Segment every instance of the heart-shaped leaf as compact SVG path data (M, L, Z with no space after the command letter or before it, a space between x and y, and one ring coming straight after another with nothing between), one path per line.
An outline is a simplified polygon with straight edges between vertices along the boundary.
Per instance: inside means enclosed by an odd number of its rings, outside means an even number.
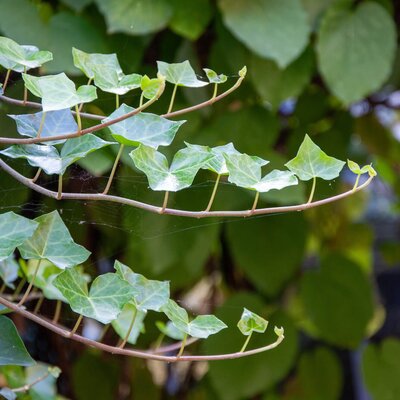
M24 217L22 217L12 212L8 212L6 213L0 214L0 235L1 239L0 244L0 261L7 259L14 252L15 248L23 243L34 234L39 225L38 222L32 221Z
M223 74L217 74L214 70L207 68L203 68L210 83L218 84L225 83L227 80L227 76Z
M33 259L37 260L46 259L50 261L56 266L61 269L65 269L80 264L85 261L91 253L83 247L74 242L68 230L57 211L52 212L38 217L35 220L39 225L33 236L17 247L20 252L23 259Z
M16 121L17 131L22 135L30 137L36 137L41 128L41 137L46 138L53 136L67 134L75 132L78 130L78 126L70 109L63 109L65 110L48 111L44 117L42 112L31 114L7 115ZM66 142L66 139L56 141L46 142L48 145L62 143Z
M148 179L151 189L157 191L164 191L175 192L183 189L191 185L198 171L204 166L206 162L212 158L211 154L197 151L190 147L177 151L169 168L168 161L164 155L152 148L141 145L130 153L136 167L140 170L145 173Z
M165 323L161 321L157 321L156 324L157 328L159 329L162 334L175 340L180 340L180 341L184 339L185 333L177 328L171 321L167 321L167 323Z
M345 164L344 162L328 155L319 148L311 139L307 134L305 137L301 145L295 158L294 158L284 165L299 177L298 178L304 181L319 177L325 180L331 180L337 177Z
M273 189L280 190L286 187L296 185L298 184L298 180L292 171L287 171L273 170L265 176L256 184L252 187L258 192L263 193L267 192Z
M200 87L205 86L209 84L209 82L202 81L198 79L194 71L188 60L180 63L168 63L161 61L157 61L158 73L165 77L166 81L178 86L191 87Z
M12 321L8 318L4 316L0 316L0 365L14 365L29 366L35 364L35 361L31 358L24 345Z
M141 84L140 85L142 92L143 97L147 99L152 99L158 93L159 89L163 82L163 80L158 78L150 78L146 75L144 75L141 80Z
M256 314L252 312L245 308L244 308L243 312L239 321L237 325L239 329L243 335L248 336L252 334L253 332L264 333L268 326L268 321Z
M116 319L124 307L132 298L134 291L130 284L120 278L117 274L109 273L98 276L93 282L89 292L88 290L87 283L83 276L78 272L77 268L73 268L64 271L54 279L54 284L61 292L68 301L73 311L86 317L94 319L104 324L108 324Z
M5 37L0 37L0 65L9 70L13 70L17 72L22 72L33 68L37 68L41 66L45 63L53 59L52 53L48 51L40 51L36 46L22 46L10 39Z
M167 146L171 144L180 126L186 122L185 120L179 121L172 121L154 114L142 112L109 126L112 136L120 143L125 145L136 146L142 144L156 149L160 146ZM108 117L101 122L107 122L111 120L124 115L135 110L131 107L123 104Z
M18 279L19 263L15 260L14 255L12 255L7 258L3 260L0 261L0 278L4 283L6 286L12 289L15 289L13 282Z
M26 159L31 166L42 168L45 173L49 175L55 174L62 175L66 172L67 167L89 154L103 147L113 144L113 142L108 142L103 140L92 134L86 134L86 135L70 139L64 144L60 153L55 147L47 145L38 145L34 144L26 145L14 145L0 152L0 153L12 158L21 158Z
M186 310L178 305L176 302L170 299L162 309L162 310L172 322L177 329L193 337L206 339L211 335L217 333L223 329L227 328L226 324L213 315L202 315L198 316L191 321Z
M372 166L373 165L366 165L362 167L358 166L360 165L355 162L350 160L347 160L347 164L349 168L353 173L357 175L361 175L367 173L370 175L368 176L376 176L377 174L375 170Z
M114 266L115 269L120 277L132 286L134 295L133 296L132 302L139 311L145 311L150 310L159 311L166 303L169 300L170 292L169 282L165 281L149 280L142 275L135 273L127 266L116 260Z
M61 74L38 77L26 74L22 74L25 85L34 95L42 99L42 108L44 112L55 110L60 110L73 107L79 104L91 102L97 98L96 88L94 86L84 85L76 89L74 82L67 77L64 73L59 73Z
M114 321L112 321L112 325L114 329L121 338L125 339L128 333L128 331L131 328L128 339L127 337L127 342L131 344L136 344L138 337L143 330L144 326L143 322L146 315L146 311L138 310L133 304L129 303L124 306L122 311ZM133 318L134 319L133 328L131 325Z

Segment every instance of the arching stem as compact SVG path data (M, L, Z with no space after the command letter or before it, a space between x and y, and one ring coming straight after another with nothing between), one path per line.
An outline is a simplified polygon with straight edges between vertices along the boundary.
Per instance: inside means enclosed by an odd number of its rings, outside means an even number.
M24 89L23 100L23 104L25 105L27 101L28 95L28 91L26 86L24 83ZM24 74L26 74L27 70L25 66L24 69Z
M9 68L6 73L5 79L3 85L3 92L4 94L8 83L11 71Z
M29 391L32 387L41 382L45 380L50 374L49 370L48 372L47 372L36 379L32 382L21 387L10 389L15 393L23 393Z
M178 86L179 85L175 84L172 94L169 106L167 113L170 113L172 111L175 99L177 88Z
M251 331L249 335L247 337L244 344L241 349L240 352L241 353L245 351L250 341L253 331Z
M355 191L357 189L359 182L360 176L362 175L358 174L354 185L352 190Z
M81 103L79 106L79 112L81 112L84 105L84 103ZM88 83L87 81L87 85L91 85L91 83L93 79L94 78L89 78Z
M180 349L177 355L178 358L182 356L183 354L187 339L187 335L188 336L185 332L185 335L184 335Z
M82 130L82 123L80 114L80 110L77 104L75 107L75 108L77 120L78 128L79 132L83 131Z
M160 214L163 214L164 213L168 203L169 196L169 192L167 191L166 190L163 203L162 207L160 211Z
M39 312L44 300L44 297L43 296L39 298L33 311L33 314L37 314Z
M70 336L73 336L75 334L79 327L82 321L83 317L84 316L80 315L79 316L73 328L70 333Z
M26 279L23 278L19 283L12 296L13 301L14 300L18 297L22 290L26 282Z
M41 136L42 131L43 129L46 116L46 112L42 112L42 116L41 120L37 134L37 137L40 138Z
M161 333L160 334L157 339L154 346L154 350L158 350L160 348L163 341L165 337L165 334Z
M58 187L57 200L60 200L62 196L62 190L63 180L63 176L64 175L60 174L58 180Z
M128 340L134 326L134 323L136 319L137 313L137 312L136 308L135 308L130 325L126 334L125 337L122 342L119 346L119 348L124 348Z
M211 100L212 98L212 100L216 98L218 90L218 85L219 84L215 83L213 93Z
M316 177L313 178L312 186L309 198L307 204L308 202L308 204L312 202L314 196L316 185Z
M42 169L40 168L38 168L37 172L33 178L31 179L32 183L35 183L38 179L42 171Z
M118 109L120 105L119 95L117 93L116 95L116 109Z
M251 214L254 213L254 212L256 209L258 202L259 198L259 194L260 194L257 190L255 197L251 210Z
M33 274L31 281L28 286L28 287L19 303L18 302L18 306L22 306L25 302L31 291L34 284L35 279L39 270L42 259L39 259Z
M210 211L211 208L215 198L218 186L221 176L222 175L218 174L214 186L209 202L206 209L205 210L206 212Z
M106 334L110 327L110 324L107 324L106 326L105 324L102 330L98 339L98 342L102 342Z
M142 107L144 99L144 92L142 92L140 98L139 108L140 107Z
M59 320L61 312L62 306L62 302L59 300L57 300L56 305L55 313L52 322L55 324L57 324Z
M103 192L103 194L107 194L111 186L118 164L124 148L124 144L121 144L115 160L109 177L107 184Z

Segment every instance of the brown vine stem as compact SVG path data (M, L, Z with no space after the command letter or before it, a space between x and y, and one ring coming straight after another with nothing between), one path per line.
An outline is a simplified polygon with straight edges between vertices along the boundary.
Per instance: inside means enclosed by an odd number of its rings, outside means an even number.
M0 143L7 144L31 144L40 142L41 143L56 140L63 140L80 136L85 134L92 133L122 121L142 111L158 100L165 88L165 82L163 82L158 91L156 96L146 102L140 107L130 112L119 117L103 123L101 123L85 129L71 133L43 138L31 138L23 139L4 137L0 137ZM233 86L213 99L211 99L193 106L165 114L160 115L165 118L171 118L207 107L229 95L232 92L240 86L245 76L239 78ZM0 100L4 101L10 104L24 106L24 105L37 108L41 108L40 103L28 102L25 104L21 101L0 95ZM87 113L83 113L79 116L91 119L101 120L107 117Z
M11 71L9 68L6 73L5 79L3 85L3 92L5 92L9 79L11 72Z
M70 339L83 344L89 347L93 347L105 352L133 357L169 362L200 361L212 361L234 359L250 356L274 349L284 340L284 336L279 336L276 341L268 345L258 348L241 352L211 355L183 355L179 357L175 356L169 356L157 354L142 350L120 348L95 341L79 335L60 326L40 316L34 314L24 308L1 297L0 298L0 304L14 311L24 317L67 339Z
M352 189L348 191L334 196L309 203L305 203L298 205L283 206L264 208L257 208L251 214L251 210L242 210L236 211L232 210L226 211L192 211L168 208L164 209L161 207L122 197L111 195L83 193L62 193L61 200L68 200L95 201L105 201L117 203L142 209L153 213L195 218L216 217L248 217L251 215L261 215L279 213L284 213L298 211L302 211L334 202L350 196L366 188L374 178L370 176L367 181L354 190ZM4 161L0 157L0 167L15 179L27 187L39 193L51 198L57 199L57 192L52 191L34 183L30 179L25 177L11 167Z

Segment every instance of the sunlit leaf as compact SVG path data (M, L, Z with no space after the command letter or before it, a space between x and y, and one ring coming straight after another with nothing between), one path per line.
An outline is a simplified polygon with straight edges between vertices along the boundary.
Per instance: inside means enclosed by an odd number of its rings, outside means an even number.
M360 165L355 162L350 160L347 160L347 164L350 170L357 175L361 175L367 173L370 175L368 176L376 176L377 174L372 165L366 165L362 167L358 166Z
M166 336L175 340L183 340L185 335L185 333L177 328L171 321L167 321L167 323L165 323L161 321L157 321L156 324L157 328L161 331L160 332Z
M152 99L158 92L161 85L163 81L161 79L157 78L150 78L146 75L144 75L141 80L140 87L142 91L143 95L146 99Z
M68 230L57 211L37 217L35 220L39 225L33 236L17 247L20 252L23 259L46 259L50 261L56 266L61 269L69 268L86 261L90 254L85 248L75 243L72 238Z
M114 138L119 142L126 145L135 146L142 144L156 149L160 146L167 146L171 144L180 126L186 122L185 120L179 121L172 121L155 114L141 112L112 125L109 128ZM133 111L135 108L123 104L102 122L111 120Z
M61 74L38 77L26 74L22 74L26 87L36 96L42 98L42 107L44 112L55 110L60 110L73 107L79 104L91 102L97 98L96 89L94 86L83 85L76 90L75 83L66 76L65 73L59 73Z
M15 284L14 286L13 282L18 279L19 263L15 260L14 255L12 255L7 258L0 261L0 280L2 280L6 286L12 289L15 289Z
M188 60L180 63L171 63L171 64L161 61L157 61L158 71L161 75L165 77L166 81L179 86L192 87L200 87L205 86L209 84L209 82L202 81L198 79L194 71Z
M212 69L204 68L203 69L205 72L210 83L221 84L221 83L225 83L227 80L227 76L223 74L218 74L214 71Z
M243 335L248 336L254 332L263 333L266 331L268 325L268 321L256 314L252 312L245 308L244 308L243 312L239 321L237 325L239 329Z
M136 344L138 337L143 330L144 326L143 322L146 315L146 311L138 310L133 304L129 303L124 306L122 311L114 321L112 321L112 325L114 329L121 338L125 339L133 319L135 316L134 324L128 337L127 342L131 344Z
M0 261L7 259L14 251L17 246L19 246L32 236L39 225L37 221L32 221L24 217L18 215L13 212L8 212L6 213L0 214L0 235L1 239L0 244Z
M292 171L287 171L273 170L265 176L256 184L253 187L255 190L261 193L267 192L273 189L280 190L286 187L296 185L298 184L298 180Z
M306 181L317 177L326 180L330 180L337 177L345 164L345 162L329 156L318 147L307 134L305 137L301 145L295 158L284 165L291 171L297 175L299 179Z
M94 319L104 324L108 324L117 318L123 308L131 299L134 293L133 288L116 274L112 273L108 273L98 276L93 282L89 292L86 281L76 268L72 268L64 271L54 280L54 284L61 292L68 301L73 311L86 317Z

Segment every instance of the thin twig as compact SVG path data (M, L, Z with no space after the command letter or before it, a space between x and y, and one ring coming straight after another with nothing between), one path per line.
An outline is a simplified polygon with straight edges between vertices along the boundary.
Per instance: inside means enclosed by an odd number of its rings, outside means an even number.
M22 306L24 304L28 297L31 291L34 284L34 282L40 267L42 259L39 259L38 261L35 269L30 282L27 289L24 294L21 300L19 301L18 306Z
M50 372L49 371L44 374L36 379L32 382L21 387L10 389L15 393L21 393L26 392L32 388L35 385L41 382L47 378L50 374Z
M307 203L311 203L313 199L315 191L316 185L316 177L313 177L312 186L309 198Z
M52 322L56 324L58 323L60 316L62 307L62 303L61 300L57 300L56 303L56 307Z
M130 325L124 338L120 345L117 347L122 348L124 348L129 339L131 333L134 326L135 320L136 320L137 312L136 307L135 310L134 310Z
M42 171L42 169L40 168L38 168L37 172L33 178L31 179L32 183L35 183L38 179Z
M124 144L120 144L119 150L118 152L115 160L106 186L103 192L103 194L107 194L111 186L118 164L124 148Z
M5 79L3 85L3 93L5 92L9 79L11 71L9 68L6 73Z
M169 192L167 191L166 190L165 194L162 207L160 211L160 214L163 214L165 212L168 202L169 196Z
M210 211L211 208L215 198L218 186L221 176L222 175L218 174L214 186L209 202L205 210L206 212Z

